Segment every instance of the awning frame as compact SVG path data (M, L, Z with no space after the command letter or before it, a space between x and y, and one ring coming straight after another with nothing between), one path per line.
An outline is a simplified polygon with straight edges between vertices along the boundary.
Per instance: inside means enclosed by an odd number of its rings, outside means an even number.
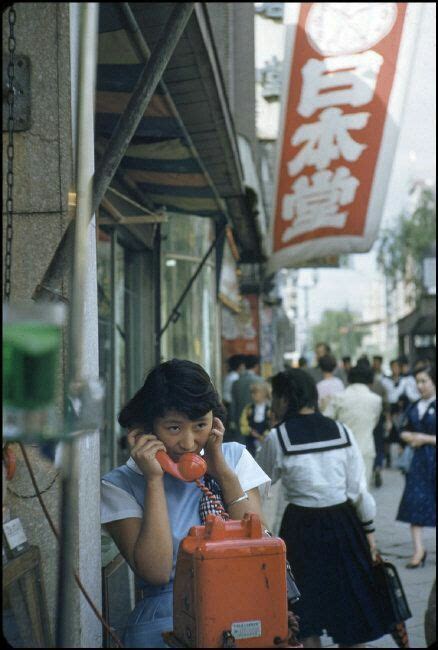
M153 49L138 79L128 103L117 124L115 129L99 162L95 173L93 193L93 213L97 209L128 148L140 122L161 79L165 69L183 32L193 10L195 2L179 3L175 5L157 43Z
M166 101L183 135L190 152L200 167L217 202L219 210L223 212L225 219L229 220L227 208L224 201L219 195L210 175L201 159L189 133L184 124L168 89L162 77L157 86L166 96ZM137 55L141 59L146 63L151 58L151 52L144 38L137 21L130 7L128 2L120 3L120 10L126 26L126 30L131 43ZM196 13L198 3L195 3L195 11Z
M138 97L132 97L124 114L126 124L129 106L137 110L138 119L129 140L127 132L121 130L120 122L103 156L94 177L93 200L90 221L96 212L107 189L119 166L120 161L130 142L141 115L134 103L141 104L142 114L146 109L148 104L176 47L193 9L195 3L182 3L175 6L162 32L163 37L159 39L136 85ZM31 298L38 301L48 295L52 298L58 295L57 286L61 284L63 275L69 263L73 248L75 221L73 217L67 226L41 281L36 287ZM144 83L141 89L140 79ZM114 160L119 159L116 165ZM131 108L132 113L136 112Z

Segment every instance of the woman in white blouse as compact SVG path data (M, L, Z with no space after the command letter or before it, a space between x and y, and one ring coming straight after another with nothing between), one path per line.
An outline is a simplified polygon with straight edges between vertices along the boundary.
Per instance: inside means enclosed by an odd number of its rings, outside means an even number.
M280 533L286 544L288 557L301 595L300 601L293 606L300 619L300 639L305 647L320 647L320 637L324 630L341 647L358 647L387 633L390 625L384 620L372 571L372 551L375 547L373 522L376 510L375 501L367 489L364 463L353 434L347 427L324 416L318 410L318 394L314 380L303 370L289 369L272 377L273 400L272 407L278 423L270 432L257 455L257 462L271 478L272 484L281 479L288 504L283 517Z

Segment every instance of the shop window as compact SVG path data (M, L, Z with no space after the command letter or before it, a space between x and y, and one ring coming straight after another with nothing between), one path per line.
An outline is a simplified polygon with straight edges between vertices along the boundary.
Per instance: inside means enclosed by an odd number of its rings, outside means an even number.
M177 321L170 324L162 339L162 360L174 358L187 359L201 364L211 376L216 385L220 385L220 360L218 308L216 298L215 255L212 253L190 290L180 308L180 316ZM193 216L169 215L169 221L162 229L162 323L164 324L193 275L215 236L214 223L209 219Z
M123 443L122 431L117 421L118 414L125 403L140 386L146 370L150 364L152 334L152 327L150 321L152 309L152 290L149 266L150 252L130 244L126 234L113 230L99 228L97 251L98 311L99 335L99 361L100 375L104 382L106 391L104 414L101 438L101 473L103 474L126 461L128 451Z

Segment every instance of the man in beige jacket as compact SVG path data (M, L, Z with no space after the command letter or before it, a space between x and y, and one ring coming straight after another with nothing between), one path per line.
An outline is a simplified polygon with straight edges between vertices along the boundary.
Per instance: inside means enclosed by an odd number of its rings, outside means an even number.
M373 371L370 367L358 365L351 369L348 376L349 385L343 392L334 396L322 413L347 425L354 433L365 463L367 481L371 481L375 449L373 432L382 411L382 398L371 391L370 387L373 382Z

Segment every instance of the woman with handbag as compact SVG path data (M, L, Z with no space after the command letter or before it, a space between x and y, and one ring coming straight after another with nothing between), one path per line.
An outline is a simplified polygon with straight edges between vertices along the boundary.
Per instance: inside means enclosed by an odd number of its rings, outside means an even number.
M396 519L403 522L410 523L414 549L413 555L406 567L412 569L424 566L427 554L422 541L422 528L425 526L436 527L436 521L436 369L432 366L417 369L415 376L418 389L421 395L421 399L409 406L403 417L400 439L408 445L413 451L410 464L404 468L406 482Z
M300 639L304 647L321 648L320 638L324 630L342 647L359 647L388 633L391 621L387 620L381 604L378 585L374 575L372 555L375 551L373 519L376 511L375 501L367 488L364 462L354 435L348 427L321 414L318 410L318 395L315 383L311 376L303 370L292 368L279 373L272 378L272 408L278 425L270 431L256 457L257 461L274 483L281 478L288 505L283 516L280 533L286 544L288 558L302 597L293 607L300 620Z

